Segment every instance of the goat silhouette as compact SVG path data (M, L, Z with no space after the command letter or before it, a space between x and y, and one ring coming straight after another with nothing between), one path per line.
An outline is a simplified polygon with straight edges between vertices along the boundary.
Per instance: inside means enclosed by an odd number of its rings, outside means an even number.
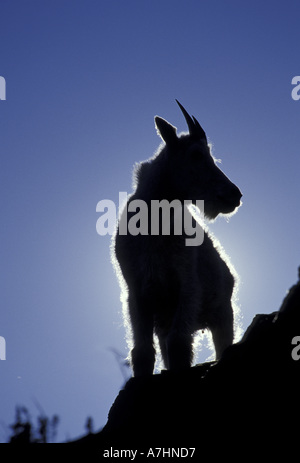
M139 163L135 171L135 191L129 198L121 214L118 226L113 240L113 260L120 278L125 318L129 323L130 334L133 344L131 351L131 363L134 376L152 375L155 362L154 334L157 335L163 361L167 369L183 369L192 366L194 335L199 329L207 329L211 331L217 360L233 341L234 333L234 317L232 303L232 298L235 282L234 271L230 271L230 265L224 260L203 222L190 210L189 203L204 200L204 216L210 220L214 219L220 214L231 214L240 206L241 192L225 175L217 166L210 150L205 133L197 120L189 115L182 105L176 100L187 122L189 132L177 136L177 129L163 118L156 116L155 123L157 131L164 143L150 160ZM127 225L134 215L131 205L138 199L148 206L146 226L138 232L125 234L120 232L121 221ZM152 202L168 200L171 205L168 211L169 233L163 233L160 225L154 234L150 229ZM183 221L180 222L180 232L174 233L176 218L183 217L187 213L193 215L196 233L201 231L204 237L201 245L187 245L186 240L188 236Z

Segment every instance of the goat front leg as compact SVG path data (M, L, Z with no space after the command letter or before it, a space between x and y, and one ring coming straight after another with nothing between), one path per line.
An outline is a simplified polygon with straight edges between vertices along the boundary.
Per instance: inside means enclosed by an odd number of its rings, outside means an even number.
M193 358L193 330L191 324L191 320L194 316L189 316L194 313L194 309L193 305L180 303L169 332L166 338L166 346L168 362L168 368L171 370L180 370L189 368L192 366Z
M172 324L166 339L168 362L168 368L171 370L181 370L189 368L192 366L194 356L193 343L194 342L193 335L196 326L195 321L198 308L198 301L201 295L199 287L195 287L193 280L187 280L185 283L178 299L178 303Z
M193 338L191 334L175 327L173 327L168 335L166 342L167 347L168 369L173 370L181 370L186 369L191 367L193 359Z

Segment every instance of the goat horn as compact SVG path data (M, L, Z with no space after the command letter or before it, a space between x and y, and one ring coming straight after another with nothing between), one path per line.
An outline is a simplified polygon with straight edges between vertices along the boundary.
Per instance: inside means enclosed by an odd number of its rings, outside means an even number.
M180 108L184 116L186 121L191 135L195 135L200 138L205 138L206 140L206 135L204 131L195 117L191 117L185 109L179 102L176 98L176 101Z
M184 116L188 126L190 134L194 131L195 127L193 119L191 117L185 109L176 98L176 101L180 108Z
M195 126L197 133L197 135L201 138L205 138L203 139L207 140L206 134L204 130L203 129L200 124L194 116L192 116L193 120L194 120Z

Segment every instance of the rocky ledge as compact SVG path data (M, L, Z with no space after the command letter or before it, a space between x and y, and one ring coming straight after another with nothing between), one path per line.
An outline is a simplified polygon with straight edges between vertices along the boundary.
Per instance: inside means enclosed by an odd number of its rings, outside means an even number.
M220 455L220 450L225 455L242 453L241 462L252 453L262 454L262 449L270 455L282 449L290 450L299 439L297 422L300 414L300 280L288 292L279 310L270 314L257 314L240 342L228 348L218 362L200 364L190 369L179 373L164 371L160 374L143 378L131 378L120 392L110 410L107 423L100 433L88 435L75 443L95 446L104 458L122 457L132 459L134 454L120 454L122 449L137 449L135 459L142 456L148 461L153 458L179 458L193 458L197 462L206 449L211 457Z

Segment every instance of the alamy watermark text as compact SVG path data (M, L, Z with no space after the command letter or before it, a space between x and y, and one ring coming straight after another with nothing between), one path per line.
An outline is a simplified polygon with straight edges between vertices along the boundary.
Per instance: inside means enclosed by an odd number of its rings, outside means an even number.
M294 76L292 79L292 80L291 84L294 85L294 86L291 93L292 99L296 101L299 100L300 100L300 76Z
M291 343L295 346L292 350L291 353L291 355L293 360L296 361L300 360L300 336L296 336L294 337L293 338Z
M0 360L6 360L6 342L4 337L0 336Z
M193 208L203 213L204 211L204 200L197 200L196 204L192 205L192 201L188 200L181 201L176 198L170 202L166 199L158 200L151 200L150 204L140 199L131 200L127 203L128 196L126 192L119 192L119 228L118 232L121 236L129 234L133 236L139 235L185 235L185 246L198 246L202 244L204 239L204 230L194 219ZM111 200L106 199L98 202L95 211L103 213L98 219L96 225L97 233L101 236L114 233L117 217L117 209L115 203ZM126 203L126 207L121 207Z
M6 100L6 82L4 77L0 76L0 100Z

